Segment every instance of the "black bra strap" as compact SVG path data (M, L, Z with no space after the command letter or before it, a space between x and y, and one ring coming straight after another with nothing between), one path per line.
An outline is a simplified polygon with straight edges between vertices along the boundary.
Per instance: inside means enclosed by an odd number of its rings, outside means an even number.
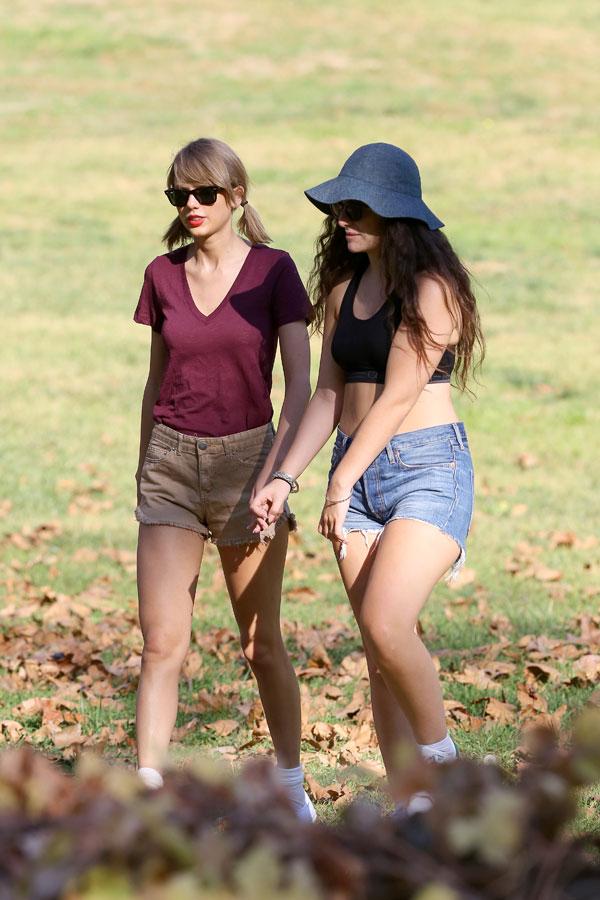
M367 261L367 265L361 266L355 271L344 293L340 307L340 319L348 317L352 319L353 303L361 280L368 263Z

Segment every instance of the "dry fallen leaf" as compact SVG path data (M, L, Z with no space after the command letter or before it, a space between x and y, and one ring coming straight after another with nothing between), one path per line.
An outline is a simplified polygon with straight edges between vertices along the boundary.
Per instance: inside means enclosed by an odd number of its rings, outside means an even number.
M576 534L572 531L555 531L550 534L549 539L551 547L554 548L563 546L566 547L570 547L574 546L577 540Z
M485 710L485 717L501 725L510 725L514 724L517 710L515 706L509 703L491 697L487 702Z
M197 679L204 669L204 666L201 654L197 651L191 650L188 654L185 660L182 671L183 677L190 679Z
M341 689L336 686L326 686L324 693L325 697L332 700L337 700L341 697L342 693Z
M561 681L561 673L554 667L545 663L537 662L528 664L525 669L526 677L527 681L538 681L545 682L549 681L555 683Z
M451 674L447 675L448 679L459 683L472 685L484 691L496 689L498 686L490 676L486 672L483 668L466 665L461 673Z
M11 742L19 741L23 735L25 730L21 723L15 720L2 720L0 723L0 735L2 739Z
M324 749L333 747L337 736L336 727L332 723L322 722L315 722L310 726L309 735L309 739L313 746L320 747Z
M191 731L195 729L199 721L197 717L191 719L185 724L174 729L172 735L172 740L176 742L182 741Z
M26 699L12 709L13 715L27 717L33 716L41 713L43 706L43 698L39 697L33 697Z
M351 654L343 658L337 670L341 676L347 676L350 680L355 679L369 680L367 662L364 653Z
M332 666L331 660L323 643L319 642L310 649L310 657L307 663L308 668L312 667L329 670Z
M548 703L545 698L537 693L532 685L521 684L517 686L517 698L520 709L520 715L528 717L536 718L538 714L548 714Z
M86 547L80 547L73 553L72 558L73 562L93 562L97 561L99 553Z
M305 602L312 602L318 598L318 594L315 590L308 586L299 586L286 592L286 596L290 600Z
M563 576L562 571L550 568L542 564L538 564L533 567L533 576L536 580L544 582L554 582L560 580Z
M520 517L526 514L528 510L527 504L521 503L514 505L511 509L511 517Z
M525 470L535 467L539 465L539 461L538 457L531 453L527 452L523 452L518 456L516 461L519 467Z
M353 717L357 715L366 702L364 691L360 690L355 691L351 700L340 712L340 716Z
M53 734L52 739L55 747L62 749L68 748L77 745L84 744L88 738L81 733L81 725L77 724L58 731Z
M205 725L203 729L213 731L218 737L226 737L238 728L240 724L237 720L229 719L221 719Z
M310 775L311 774L305 773L305 780L309 790L310 794L315 801L318 802L329 799L329 795L326 788L325 788Z
M342 798L349 799L351 794L348 788L345 784L333 783L325 787L321 786L312 776L306 775L305 777L309 791L315 801L319 802L326 801L335 803Z
M600 654L586 654L573 663L573 670L576 677L582 681L590 683L596 683L600 678Z

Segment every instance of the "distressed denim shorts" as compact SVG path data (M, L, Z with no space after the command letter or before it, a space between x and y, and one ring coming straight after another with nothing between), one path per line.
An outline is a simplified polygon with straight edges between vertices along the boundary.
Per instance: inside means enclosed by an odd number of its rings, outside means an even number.
M399 519L417 520L433 525L456 542L461 551L448 577L454 578L464 563L466 541L472 519L474 491L473 468L466 432L462 421L394 435L353 487L349 508L344 524L344 532L380 533L389 522ZM332 455L329 479L353 440L338 429Z
M252 490L273 444L274 430L271 423L246 431L222 437L196 437L181 433L161 423L156 423L153 429L140 476L140 502L135 512L137 521L146 525L169 525L191 530L220 546L242 545L268 540L274 536L275 528L287 521L290 531L296 528L294 517L286 505L284 515L275 523L259 533L252 533L249 505Z

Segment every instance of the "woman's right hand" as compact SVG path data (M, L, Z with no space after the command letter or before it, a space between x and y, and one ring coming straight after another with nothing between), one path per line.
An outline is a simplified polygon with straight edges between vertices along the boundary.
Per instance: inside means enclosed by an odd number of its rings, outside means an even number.
M290 486L280 478L272 480L253 496L249 504L250 510L256 520L252 532L257 533L264 530L276 521L283 513L285 504L290 492Z

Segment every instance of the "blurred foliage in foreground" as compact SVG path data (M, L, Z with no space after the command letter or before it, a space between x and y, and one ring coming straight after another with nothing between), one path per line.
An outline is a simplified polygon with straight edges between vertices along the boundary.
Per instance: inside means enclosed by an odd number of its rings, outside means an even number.
M405 765L406 789L430 789L435 797L433 812L395 822L370 801L350 804L338 824L309 826L298 823L273 781L273 768L266 760L255 760L238 777L205 761L168 774L163 790L146 792L132 771L83 755L73 778L28 746L9 749L0 756L0 898L36 900L143 897L152 900L186 900L190 898L302 898L455 900L483 898L502 900L592 900L600 895L599 839L569 836L568 826L575 810L577 790L600 778L600 710L589 708L576 722L569 751L559 748L552 731L533 730L529 735L530 761L516 780L509 780L499 767L462 759L448 766L432 767L412 758Z

